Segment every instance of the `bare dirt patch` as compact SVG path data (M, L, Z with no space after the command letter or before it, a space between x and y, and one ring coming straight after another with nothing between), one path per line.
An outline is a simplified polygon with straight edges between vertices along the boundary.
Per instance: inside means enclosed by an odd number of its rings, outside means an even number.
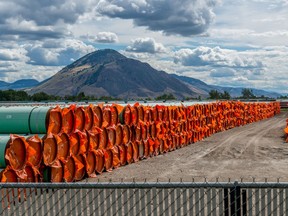
M250 181L265 181L266 177L270 181L277 181L279 177L281 182L288 181L288 143L285 143L283 128L284 130L288 113L286 110L275 117L215 134L201 141L165 154L150 158L116 169L111 172L106 172L94 178L87 179L90 181L108 181L111 179L114 181L130 181L134 179L137 181L155 181L158 179L160 181L179 181L181 178L184 181L202 181L206 179L208 181L214 181L218 178L219 181L237 180Z

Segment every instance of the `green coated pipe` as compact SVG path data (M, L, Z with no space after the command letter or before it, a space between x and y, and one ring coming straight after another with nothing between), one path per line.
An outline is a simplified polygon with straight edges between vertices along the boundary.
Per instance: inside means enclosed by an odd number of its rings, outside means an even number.
M43 178L44 183L45 182L49 182L51 179L51 167L45 167L43 171L43 177L42 175Z
M20 135L22 136L26 139L33 136L38 135L38 136L41 140L46 134L22 134L24 135Z
M50 107L0 107L0 134L11 134L9 133L17 134L23 134L30 133L41 134L46 133L47 129L47 124L49 113Z
M31 111L30 120L29 118L30 133L39 134L41 134L46 133L47 129L49 113L50 107L37 107Z
M5 168L6 166L5 156L5 152L6 146L8 142L10 139L10 135L1 135L0 138L0 168Z
M2 174L4 169L0 168L0 183L2 183Z
M30 131L29 126L29 122L30 114L33 109L35 109L35 107L0 107L0 133L2 134L17 133L29 133Z

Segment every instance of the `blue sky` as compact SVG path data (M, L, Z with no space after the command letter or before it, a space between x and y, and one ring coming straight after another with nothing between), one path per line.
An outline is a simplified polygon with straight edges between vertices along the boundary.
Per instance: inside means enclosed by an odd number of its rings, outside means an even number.
M157 69L172 73L198 78L209 84L264 89L284 93L288 93L288 0L181 0L127 0L123 1L117 0L61 0L40 1L28 0L0 0L0 80L10 82L25 78L34 78L41 81L55 74L62 68L88 53L99 49L108 48L114 49L129 57L147 62Z

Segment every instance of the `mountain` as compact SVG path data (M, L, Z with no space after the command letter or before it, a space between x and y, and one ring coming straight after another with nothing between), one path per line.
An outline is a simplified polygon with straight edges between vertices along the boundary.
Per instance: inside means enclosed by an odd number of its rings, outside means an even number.
M200 89L194 89L167 73L163 71L159 71L153 68L148 64L137 60L126 57L114 50L108 49L104 49L93 52L81 58L63 69L50 78L31 90L31 94L42 91L48 94L61 96L70 95L77 95L82 92L86 95L92 95L96 97L109 96L123 98L137 98L156 97L165 93L171 93L178 98L191 97L198 97Z
M242 92L243 88L239 87L226 87L213 85L209 85L202 81L198 79L183 76L179 76L175 74L172 75L172 76L186 83L187 84L202 90L202 92L201 93L208 96L210 91L212 90L216 90L223 93L225 91L227 91L231 96L232 97L238 97L242 96ZM254 95L258 97L265 96L265 97L276 98L281 96L281 94L275 92L271 92L259 89L252 88L248 88L251 89Z
M134 59L128 58L114 50L110 49L105 49L90 53L67 66L53 76L43 81L29 91L30 95L38 92L44 92L51 95L65 96L72 95L77 95L82 92L86 95L90 96L94 96L98 98L102 96L111 96L125 99L148 98L146 97L154 98L161 95L171 93L179 99L188 97L196 98L200 96L207 99L211 90L217 90L221 92L228 91L232 97L238 97L242 95L242 88L225 87L209 85L198 79L183 76L179 76L175 74L169 74L163 71L159 71L153 68L148 64ZM275 98L281 96L280 94L257 89L251 89L256 96L263 96Z
M37 80L33 79L20 79L22 80L18 80L12 83L4 82L5 81L0 81L0 90L7 90L9 89L18 90L30 88L37 86L40 83Z
M201 96L208 97L209 93L211 90L215 90L215 88L198 79L193 78L184 76L180 76L175 74L171 74L171 76L185 83L188 87L192 89L201 95Z
M8 83L4 81L0 81L0 88L1 88L8 85L10 83Z
M233 97L238 97L242 95L242 92L243 88L239 87L227 87L215 86L213 87L217 90L223 91L221 92L226 91ZM281 94L275 92L271 92L259 89L252 88L248 88L251 89L254 95L258 97L265 96L265 97L276 98L282 96ZM211 85L212 87L214 86L212 85Z

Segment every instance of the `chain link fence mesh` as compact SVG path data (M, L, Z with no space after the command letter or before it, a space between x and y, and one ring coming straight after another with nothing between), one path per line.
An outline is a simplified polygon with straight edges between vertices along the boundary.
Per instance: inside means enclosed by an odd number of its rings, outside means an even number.
M1 195L0 202L0 215L225 215L229 216L238 215L288 215L288 183L253 183L233 182L223 183L219 182L213 183L205 182L201 183L191 182L124 182L90 183L81 183L37 183L8 183L0 184Z

